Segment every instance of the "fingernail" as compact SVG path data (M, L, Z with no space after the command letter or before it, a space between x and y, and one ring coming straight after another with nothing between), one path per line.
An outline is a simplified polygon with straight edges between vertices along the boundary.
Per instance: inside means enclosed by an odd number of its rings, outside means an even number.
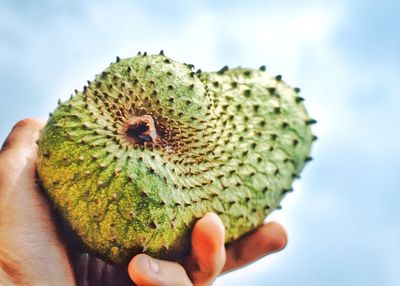
M159 273L160 269L158 262L157 262L153 259L149 259L149 262L150 270L155 273Z

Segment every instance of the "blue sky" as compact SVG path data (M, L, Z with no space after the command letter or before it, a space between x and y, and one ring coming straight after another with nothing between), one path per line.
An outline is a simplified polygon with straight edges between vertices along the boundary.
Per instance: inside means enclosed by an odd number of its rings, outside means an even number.
M97 73L103 70L116 56L127 57L135 55L140 50L155 53L162 49L171 57L182 62L189 62L204 70L216 70L225 65L256 67L265 64L269 72L282 75L289 84L301 87L310 115L319 121L314 130L319 138L313 149L314 161L307 166L300 180L295 183L295 192L285 198L282 209L269 217L286 225L289 235L289 244L284 251L264 259L244 269L220 277L215 285L372 285L400 286L400 190L398 180L400 173L400 16L400 2L392 0L374 1L337 0L323 1L139 1L117 0L111 6L108 1L0 1L0 140L3 141L12 125L21 118L33 116L44 117L56 107L58 98L67 99L75 88L80 88Z

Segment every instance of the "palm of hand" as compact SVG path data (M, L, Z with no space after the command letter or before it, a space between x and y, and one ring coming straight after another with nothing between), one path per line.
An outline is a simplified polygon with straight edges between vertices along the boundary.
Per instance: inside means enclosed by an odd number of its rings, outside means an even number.
M87 285L133 285L129 277L139 285L209 285L219 273L228 271L242 266L270 253L283 248L286 243L286 235L282 227L276 223L270 223L261 227L251 234L233 243L224 250L224 228L216 214L208 214L196 223L192 237L192 253L181 264L153 259L143 254L138 255L131 260L127 271L126 266L112 266L95 257L79 253L73 248L68 249L58 228L54 214L36 182L35 160L37 151L35 142L42 125L39 120L29 119L16 124L0 151L0 285L7 285Z

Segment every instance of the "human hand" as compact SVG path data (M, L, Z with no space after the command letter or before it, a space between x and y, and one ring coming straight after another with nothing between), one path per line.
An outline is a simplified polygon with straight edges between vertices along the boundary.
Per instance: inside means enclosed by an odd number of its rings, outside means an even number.
M68 259L67 250L58 233L52 212L46 199L42 194L36 182L36 173L35 162L37 150L36 141L43 123L35 119L29 119L18 122L14 127L1 148L0 155L0 285L75 285L73 271Z
M0 153L0 285L75 285L74 275L65 244L59 234L53 213L36 183L35 162L37 147L34 143L43 124L36 119L22 120L15 126L4 144ZM192 238L192 253L181 264L154 259L144 254L136 255L129 264L128 271L133 281L139 285L210 285L219 273L229 271L249 263L265 255L283 248L286 243L286 233L278 223L270 223L262 226L250 234L230 244L225 251L224 242L224 227L216 214L208 214L197 222L194 228ZM79 255L72 253L77 285L132 285L126 273L126 268L119 266L113 266L87 254Z
M274 222L267 223L238 240L233 242L225 247L224 243L225 235L225 230L221 221L217 215L213 213L208 213L195 224L192 235L192 252L181 264L177 263L155 259L145 254L140 254L134 257L130 262L128 267L129 275L136 284L140 286L144 285L165 286L172 285L176 286L180 285L184 286L189 285L202 286L211 285L218 275L244 266L264 256L280 250L285 247L287 240L286 233L282 227L278 223Z

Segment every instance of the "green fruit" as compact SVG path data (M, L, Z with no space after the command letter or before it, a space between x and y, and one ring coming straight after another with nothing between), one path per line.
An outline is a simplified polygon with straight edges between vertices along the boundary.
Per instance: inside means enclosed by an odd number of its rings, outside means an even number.
M192 72L192 65L178 63L161 54L152 56L142 55L133 58L119 59L68 101L60 104L49 119L41 134L38 155L38 172L43 186L59 211L89 251L113 263L124 263L141 251L160 258L176 259L186 254L190 246L190 231L196 220L208 212L218 213L226 228L226 243L236 239L263 223L266 216L279 206L281 199L291 188L292 181L298 176L309 156L313 136L309 125L315 122L308 117L297 91L286 85L279 76L271 77L263 69L225 68L215 73Z

